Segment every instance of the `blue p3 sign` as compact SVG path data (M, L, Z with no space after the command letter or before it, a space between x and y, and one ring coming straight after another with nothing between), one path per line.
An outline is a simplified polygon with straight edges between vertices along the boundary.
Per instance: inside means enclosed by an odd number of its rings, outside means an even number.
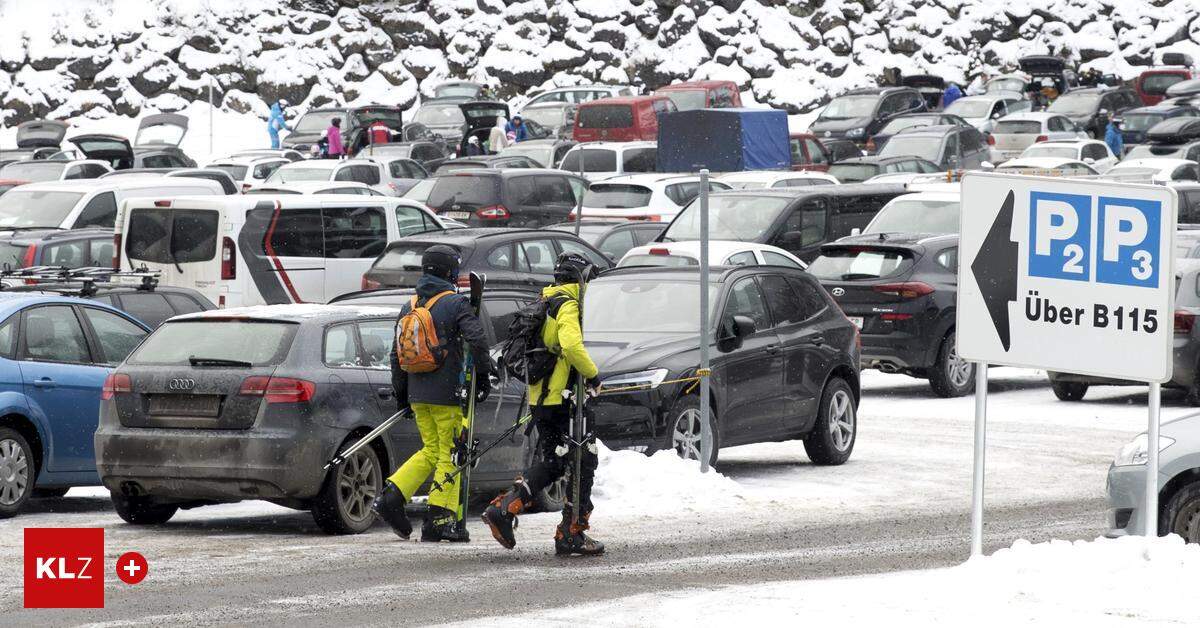
M1161 201L1113 196L1034 191L1029 192L1029 221L1028 274L1034 277L1150 288L1158 288L1161 260L1158 259L1163 205Z

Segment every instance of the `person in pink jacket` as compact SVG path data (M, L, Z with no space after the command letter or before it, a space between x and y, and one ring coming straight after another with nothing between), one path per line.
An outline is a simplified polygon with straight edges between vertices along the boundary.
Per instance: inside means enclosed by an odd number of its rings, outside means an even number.
M327 149L327 156L332 159L341 159L345 157L341 131L341 122L340 118L332 118L331 125L326 131Z

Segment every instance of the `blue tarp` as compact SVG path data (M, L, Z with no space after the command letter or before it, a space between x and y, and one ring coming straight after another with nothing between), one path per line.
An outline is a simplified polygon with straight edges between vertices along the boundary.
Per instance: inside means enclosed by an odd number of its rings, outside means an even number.
M706 167L714 173L753 170L787 169L791 164L787 115L783 110L738 108L734 109L708 109L673 112L659 115L657 166L658 172L694 172Z

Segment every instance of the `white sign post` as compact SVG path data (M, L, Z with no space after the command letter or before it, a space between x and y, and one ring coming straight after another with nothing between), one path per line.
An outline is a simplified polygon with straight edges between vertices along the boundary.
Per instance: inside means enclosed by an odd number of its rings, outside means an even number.
M1159 404L1160 384L1171 378L1174 292L1173 243L1177 212L1176 191L1164 186L972 172L963 177L956 334L959 356L978 363L972 523L972 555L981 554L987 374L987 364L1036 368L1150 383L1148 431L1146 535L1156 534Z

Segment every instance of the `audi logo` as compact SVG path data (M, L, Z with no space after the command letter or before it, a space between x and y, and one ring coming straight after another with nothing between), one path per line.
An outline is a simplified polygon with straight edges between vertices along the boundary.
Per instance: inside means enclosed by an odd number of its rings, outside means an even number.
M195 380L183 378L170 379L167 385L168 390L175 391L186 391L194 389L196 384Z
M837 297L845 295L845 290L840 287L834 287L831 292L833 296Z

